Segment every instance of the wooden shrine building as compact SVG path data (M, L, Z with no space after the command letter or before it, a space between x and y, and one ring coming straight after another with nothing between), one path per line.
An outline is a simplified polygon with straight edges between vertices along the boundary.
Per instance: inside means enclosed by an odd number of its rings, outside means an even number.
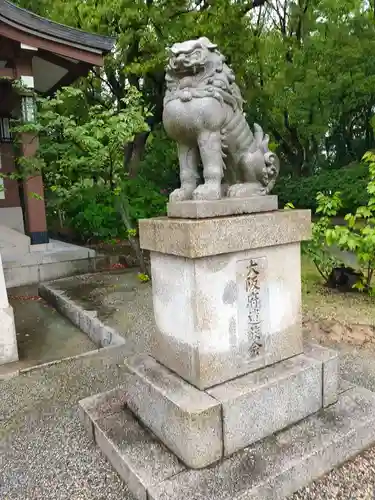
M16 154L29 157L35 154L38 146L38 139L25 133L20 139L22 145L15 150L10 130L10 118L21 118L27 122L34 119L34 98L29 94L21 95L14 90L9 80L20 80L23 86L43 95L52 95L57 89L71 84L78 78L85 75L95 66L102 66L104 56L112 50L115 41L111 38L92 34L56 23L36 15L5 0L0 1L0 172L6 174L16 170ZM48 244L48 237L44 199L43 181L41 176L33 176L21 182L5 178L0 181L4 186L0 191L0 224L29 236L31 245ZM41 196L31 196L31 192Z

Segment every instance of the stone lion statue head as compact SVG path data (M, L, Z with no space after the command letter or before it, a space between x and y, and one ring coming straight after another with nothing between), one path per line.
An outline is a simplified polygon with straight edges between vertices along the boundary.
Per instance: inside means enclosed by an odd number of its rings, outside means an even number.
M225 63L225 58L217 48L217 45L213 43L206 37L202 37L197 39L174 44L169 50L169 59L166 71L167 92L165 102L167 102L172 98L170 94L174 92L179 88L184 88L193 87L201 89L206 88L209 96L214 88L215 90L214 98L222 99L233 107L239 107L241 110L243 102L240 91L235 82L235 77L233 72L229 66ZM202 90L199 96L203 98Z
M224 57L217 51L217 45L213 43L206 37L202 37L195 40L191 40L180 43L175 43L169 50L169 67L174 73L183 75L188 74L197 74L203 69L212 58L213 54L214 54L224 61Z

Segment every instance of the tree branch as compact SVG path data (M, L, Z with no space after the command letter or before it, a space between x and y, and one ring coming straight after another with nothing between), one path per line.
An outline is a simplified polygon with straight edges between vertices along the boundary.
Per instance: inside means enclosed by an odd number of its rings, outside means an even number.
M242 14L243 15L247 14L250 11L258 7L262 7L264 5L269 3L269 0L251 0L251 1L245 4L243 9L241 10Z

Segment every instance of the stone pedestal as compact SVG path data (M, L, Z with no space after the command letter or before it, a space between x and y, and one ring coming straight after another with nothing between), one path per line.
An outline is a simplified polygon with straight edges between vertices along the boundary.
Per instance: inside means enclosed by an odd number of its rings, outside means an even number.
M151 252L153 302L157 331L152 343L152 357L134 357L126 361L130 373L126 389L128 407L190 468L203 468L315 413L329 401L337 401L337 357L335 353L311 349L304 355L301 322L301 289L300 242L310 236L311 220L310 211L293 210L252 213L257 206L244 200L242 208L249 214L207 218L207 208L225 201L215 202L183 202L191 207L195 205L195 219L179 218L159 218L140 221L141 246ZM275 199L265 197L260 209L269 203L275 208ZM329 362L332 366L329 379L323 375ZM227 210L236 209L231 199L227 204ZM199 218L202 203L206 208Z
M308 349L308 355L299 355L216 386L206 391L199 390L165 367L149 355L135 355L125 361L129 374L123 388L126 394L126 405L155 435L189 467L199 469L207 466L246 447L271 434L295 423L326 406L327 401L336 402L338 391L338 376L337 353L318 347ZM330 370L330 384L323 376L324 372ZM324 359L319 350L324 351Z
M278 206L278 198L274 195L268 195L266 196L254 196L247 198L223 198L219 200L208 200L194 201L192 200L180 202L168 203L167 210L168 217L174 218L193 219L200 219L216 217L266 212L277 210Z
M220 217L210 218L216 202L187 202L191 218L177 217L181 207L169 206L169 212L173 217L140 221L140 245L151 253L153 301L157 332L153 340L151 355L135 355L125 360L128 372L124 385L119 389L80 401L81 419L91 435L138 499L171 500L202 498L217 500L281 499L362 449L375 440L374 422L375 394L360 389L339 387L337 353L319 346L303 346L301 326L300 242L310 237L310 211L275 211L275 199L265 197L258 213L254 213L255 200L232 203L227 207L220 203ZM232 212L246 215L222 216ZM268 203L271 211L262 211Z
M1 255L0 256L0 365L18 360L18 354L16 334L13 312L13 308L9 305L5 283Z
M154 310L158 333L154 341L152 354L157 360L200 389L204 389L285 359L302 352L301 314L300 241L310 236L310 211L280 211L276 212L200 220L173 219L163 218L140 221L141 246L151 251L151 260Z

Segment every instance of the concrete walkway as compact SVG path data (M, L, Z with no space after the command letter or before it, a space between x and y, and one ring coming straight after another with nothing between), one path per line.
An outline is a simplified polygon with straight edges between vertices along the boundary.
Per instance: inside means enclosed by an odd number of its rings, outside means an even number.
M39 365L97 350L97 346L87 336L50 306L47 302L39 297L36 286L28 286L8 290L9 301L14 311L19 357L20 361L0 366L0 378L18 370L24 370Z

